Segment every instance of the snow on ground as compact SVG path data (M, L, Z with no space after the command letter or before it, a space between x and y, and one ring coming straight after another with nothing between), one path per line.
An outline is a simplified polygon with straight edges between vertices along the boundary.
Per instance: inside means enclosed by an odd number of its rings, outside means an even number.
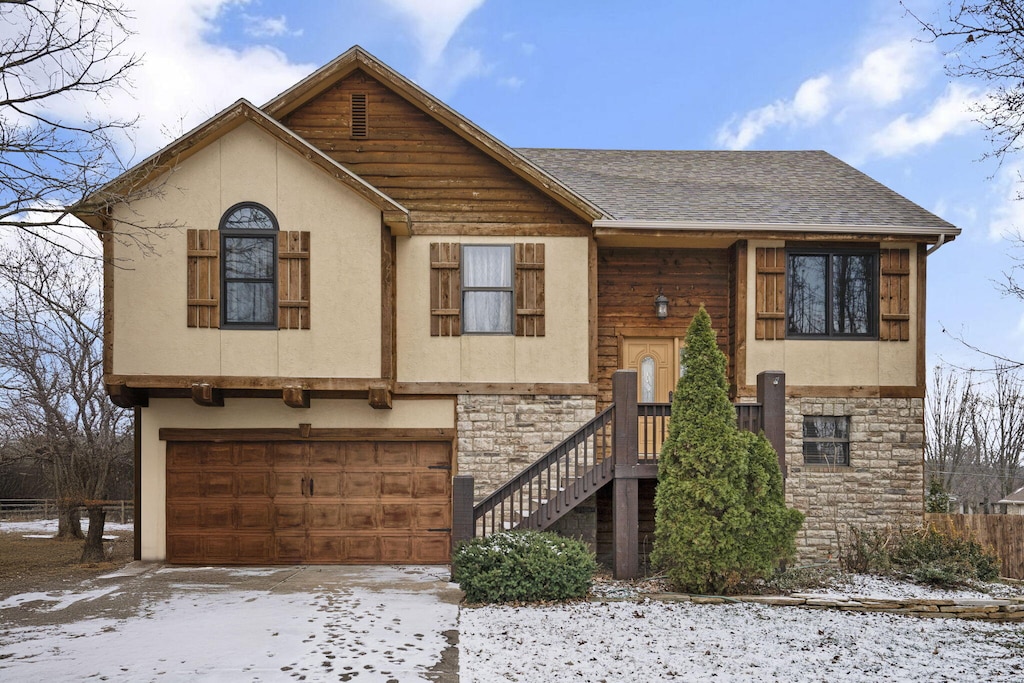
M463 608L460 617L460 651L461 681L468 682L563 680L567 681L871 681L1020 681L1024 675L1024 627L946 619L925 619L875 613L857 613L773 607L750 604L703 605L644 601L584 603L542 607L499 607Z
M974 589L944 589L919 585L881 576L858 574L846 574L834 581L832 586L826 589L819 589L797 592L827 596L862 596L894 598L965 599L992 599L1024 596L1024 583L1006 584L997 582L980 584Z
M456 628L457 605L443 603L430 591L388 589L402 581L436 581L434 568L379 568L372 568L379 587L307 583L284 591L279 584L300 573L294 568L266 569L254 579L252 570L200 568L195 583L177 582L185 576L162 569L133 578L118 572L108 575L108 592L122 588L119 578L136 582L134 590L154 589L141 600L134 616L107 617L102 609L89 618L68 619L41 626L12 627L4 617L4 610L36 608L32 600L53 600L36 594L12 597L0 604L0 680L45 680L190 681L194 680L239 681L319 680L402 681L426 680L427 670L438 662L447 642L442 631ZM267 590L243 589L251 580L262 580ZM240 584L215 583L217 577L229 577ZM409 576L421 569L422 579ZM174 576L172 585L162 574ZM56 596L66 602L69 596Z

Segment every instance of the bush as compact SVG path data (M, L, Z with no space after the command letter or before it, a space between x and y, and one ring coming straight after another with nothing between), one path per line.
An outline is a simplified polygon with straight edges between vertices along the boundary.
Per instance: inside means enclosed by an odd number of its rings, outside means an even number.
M923 584L947 587L954 587L978 581L986 582L998 579L1000 568L999 559L995 552L972 539L950 531L942 531L931 524L911 531L886 529L864 532L853 528L842 556L845 569L856 572L898 576Z
M925 501L926 512L947 514L952 501L952 497L939 480L935 478L931 478L929 482L928 493L926 494Z
M466 594L467 603L552 601L586 597L597 565L594 557L586 545L579 541L544 532L524 531L509 531L471 540L459 545L453 554L452 577Z
M764 437L738 432L735 409L728 398L725 355L718 348L707 311L702 306L687 331L684 361L686 370L677 383L667 438L660 454L656 498L655 539L651 561L665 572L676 590L699 593L725 593L753 580L768 577L781 560L793 555L796 532L803 519L802 513L785 508L777 456Z

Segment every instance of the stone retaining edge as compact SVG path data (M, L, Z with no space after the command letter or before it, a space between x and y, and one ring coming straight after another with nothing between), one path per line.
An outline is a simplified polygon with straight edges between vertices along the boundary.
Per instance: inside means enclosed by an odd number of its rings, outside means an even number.
M594 602L631 601L646 598L663 602L711 604L746 603L814 609L834 609L842 611L886 613L931 618L952 618L997 621L1024 621L1024 597L985 600L979 599L891 598L869 596L853 596L845 597L811 594L794 594L787 596L770 596L748 595L722 597L693 595L674 593L642 594L634 598L596 597L590 599Z

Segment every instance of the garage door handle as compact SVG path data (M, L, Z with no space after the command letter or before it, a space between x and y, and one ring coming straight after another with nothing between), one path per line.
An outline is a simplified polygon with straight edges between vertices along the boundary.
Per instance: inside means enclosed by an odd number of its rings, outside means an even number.
M303 477L301 483L301 491L302 495L306 496L306 479L307 478Z
M313 497L314 487L314 481L312 477L310 477L309 482L309 495Z
M450 533L452 529L449 527L447 528L429 528L428 527L427 532L443 532Z

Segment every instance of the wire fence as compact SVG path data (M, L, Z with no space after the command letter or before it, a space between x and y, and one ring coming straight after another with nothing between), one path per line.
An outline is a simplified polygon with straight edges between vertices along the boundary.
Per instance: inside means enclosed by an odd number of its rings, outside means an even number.
M56 499L0 499L0 521L23 521L41 519L56 519L58 507ZM104 504L108 520L121 523L133 522L134 516L134 500L112 500ZM85 506L78 506L80 511L85 512Z

